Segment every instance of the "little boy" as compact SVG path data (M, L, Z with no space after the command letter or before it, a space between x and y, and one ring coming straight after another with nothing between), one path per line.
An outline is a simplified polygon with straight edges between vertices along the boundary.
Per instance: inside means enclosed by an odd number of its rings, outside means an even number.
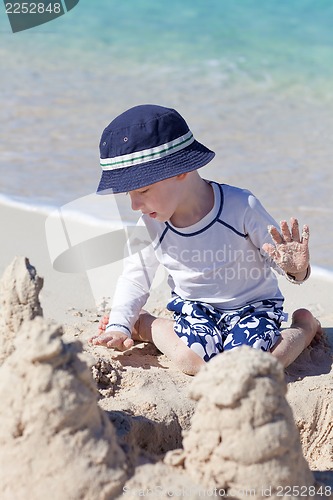
M118 282L110 315L101 321L99 334L91 339L92 344L125 350L133 345L133 340L152 342L184 372L193 375L197 373L202 365L216 355L244 344L270 352L286 367L311 343L314 337L321 334L320 324L307 309L299 309L293 313L291 327L281 332L280 327L285 315L283 311L283 298L272 268L294 283L300 284L308 278L310 273L308 244L309 230L305 225L300 238L297 219L291 219L291 227L284 220L279 227L253 194L246 190L206 180L199 175L198 170L212 160L215 154L195 140L185 121L177 111L156 105L142 105L130 109L113 120L103 132L100 144L102 175L97 192L101 194L128 192L133 209L143 212L140 222L147 229L151 242L143 251L125 259L124 271ZM147 300L154 275L160 263L167 269L172 295L167 307L173 313L174 320L155 317L142 309Z

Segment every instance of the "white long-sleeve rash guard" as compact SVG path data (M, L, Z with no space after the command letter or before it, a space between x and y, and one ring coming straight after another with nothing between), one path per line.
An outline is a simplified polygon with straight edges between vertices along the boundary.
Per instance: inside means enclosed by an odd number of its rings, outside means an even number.
M208 303L221 310L232 310L240 308L246 304L266 299L283 299L272 266L278 272L284 274L271 260L261 248L265 242L272 242L268 229L269 224L279 228L275 220L268 214L259 201L250 191L227 185L209 181L212 185L214 192L214 205L211 211L201 220L193 225L183 228L174 227L170 222L159 222L143 214L137 226L145 227L151 243L141 250L124 259L124 270L117 284L107 331L121 331L130 335L141 309L148 299L152 282L159 263L165 267L169 275L168 282L173 292L184 299Z

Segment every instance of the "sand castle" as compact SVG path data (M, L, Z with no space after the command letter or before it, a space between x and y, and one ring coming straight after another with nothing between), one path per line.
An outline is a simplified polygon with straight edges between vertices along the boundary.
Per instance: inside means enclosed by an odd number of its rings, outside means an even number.
M27 258L15 258L12 262L6 269L0 283L0 364L13 349L13 342L16 334L23 322L31 320L37 316L42 316L43 313L39 299L39 293L43 285L43 279L37 275L35 268L31 266Z
M229 498L241 499L251 493L251 498L277 498L280 488L302 486L307 494L315 482L302 453L298 432L289 406L285 398L286 388L283 369L271 356L245 347L214 358L191 382L190 395L195 401L196 408L189 429L184 433L183 448L169 452L163 460L145 455L145 463L133 463L117 436L116 429L98 403L98 391L92 373L93 360L83 351L81 342L65 342L62 337L62 328L43 318L38 296L43 283L27 259L17 257L6 271L1 282L1 339L0 396L2 404L0 432L0 486L2 499L27 498L38 500L42 498L100 500L138 496L163 497L181 495L191 498L201 498L213 490L225 491ZM301 498L315 498L312 493Z
M127 477L125 456L116 439L114 428L97 404L98 394L91 373L87 356L82 354L81 343L75 342L66 344L61 340L62 328L41 318L41 309L36 305L41 282L27 259L16 259L2 279L2 302L5 306L5 324L13 329L20 325L8 355L8 341L3 354L6 358L0 368L0 397L2 404L0 434L0 473L1 499L27 498L35 500L49 498L56 499L112 499L120 492ZM14 290L10 290L11 283L15 284ZM15 275L21 279L15 280Z
M208 487L215 487L237 498L249 496L255 498L284 496L280 493L289 493L290 498L298 498L292 495L292 488L302 485L305 498L314 484L314 478L302 454L298 431L295 425L290 407L285 399L286 387L282 366L272 357L263 352L244 346L228 352L214 358L198 375L191 386L190 395L198 402L190 430L184 435L183 450L178 456L178 460L193 478Z

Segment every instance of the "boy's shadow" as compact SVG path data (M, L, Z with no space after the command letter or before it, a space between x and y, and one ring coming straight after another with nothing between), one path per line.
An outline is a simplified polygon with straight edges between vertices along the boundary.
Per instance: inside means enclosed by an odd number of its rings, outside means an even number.
M153 367L167 369L168 367L160 363L160 357L162 353L151 343L136 342L134 346L130 349L123 352L118 352L112 356L113 359L119 361L123 367L128 367L128 366L140 368L147 369L147 370Z

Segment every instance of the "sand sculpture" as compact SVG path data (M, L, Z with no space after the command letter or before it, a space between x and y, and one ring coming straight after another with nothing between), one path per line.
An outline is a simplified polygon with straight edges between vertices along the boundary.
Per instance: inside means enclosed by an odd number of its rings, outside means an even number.
M8 290L1 302L5 305L5 318L12 331L20 326L12 345L13 352L7 356L0 368L1 425L0 430L0 479L2 499L29 498L36 500L48 498L56 499L111 499L120 493L127 477L125 455L117 442L114 428L97 404L98 394L91 373L89 359L82 352L80 342L66 343L61 340L62 328L40 317L41 311L36 299L41 283L40 279L32 279L34 272L27 260L17 259L5 274L1 290ZM11 282L15 290L9 290Z
M191 396L198 402L192 421L190 430L185 434L183 441L183 450L178 457L178 461L193 478L201 484L222 489L235 498L245 498L248 494L253 498L276 497L288 492L290 498L298 498L291 495L293 486L303 486L303 497L307 498L310 486L314 484L313 476L302 454L298 431L295 425L291 410L285 398L286 388L282 366L272 357L263 352L246 347L242 347L214 358L194 380L191 387Z
M23 321L31 320L37 316L43 316L43 311L39 299L39 293L43 285L43 279L37 275L36 269L32 266L27 258L19 257L15 257L11 264L7 267L0 281L0 363L13 349L13 341L15 336Z

